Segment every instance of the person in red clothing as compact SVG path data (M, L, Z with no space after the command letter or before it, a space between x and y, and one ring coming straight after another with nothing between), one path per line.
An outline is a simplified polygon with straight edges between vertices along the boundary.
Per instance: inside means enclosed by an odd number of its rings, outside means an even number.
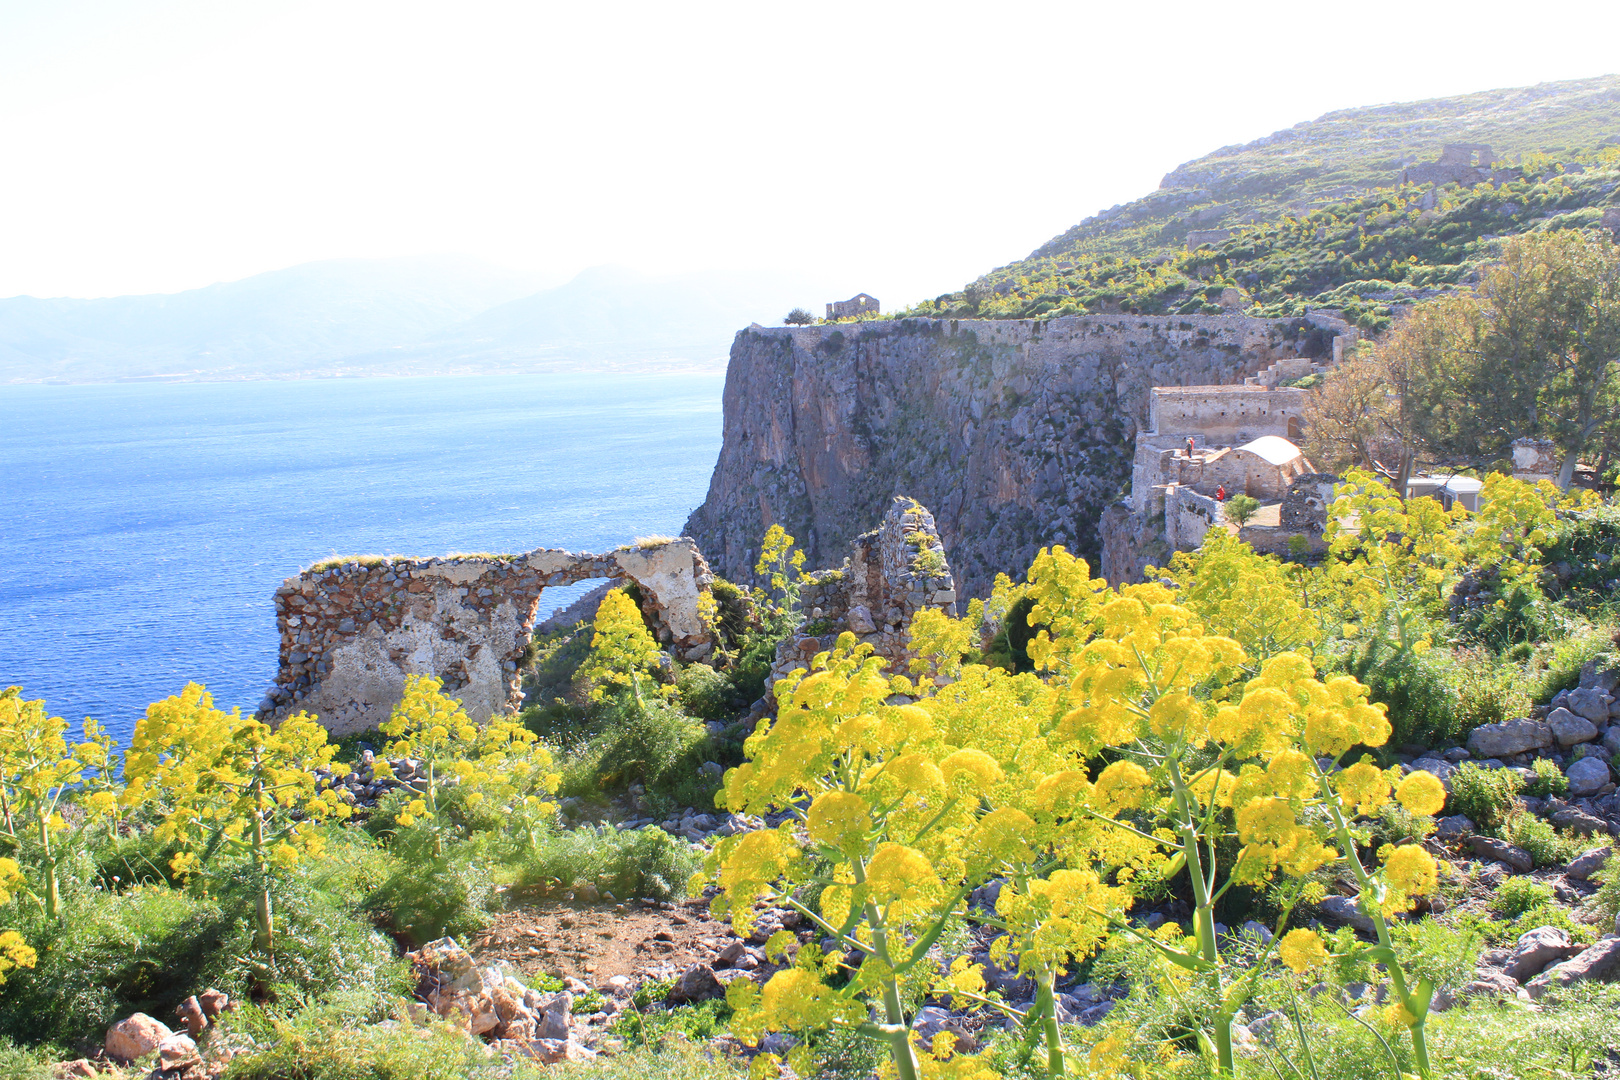
M1193 455L1195 450L1194 437L1188 436L1186 443L1186 454L1190 459Z
M1226 499L1226 490L1223 484L1218 487L1215 497L1218 502L1224 502Z

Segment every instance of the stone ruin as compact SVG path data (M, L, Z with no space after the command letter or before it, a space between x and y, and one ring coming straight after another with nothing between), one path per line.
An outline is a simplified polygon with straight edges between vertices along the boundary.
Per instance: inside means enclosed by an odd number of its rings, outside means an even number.
M521 555L367 559L314 568L284 582L274 596L281 638L280 669L257 714L270 723L299 710L313 714L336 736L367 730L381 724L401 696L407 674L439 676L475 722L514 709L522 702L519 663L530 643L542 591L593 579L629 580L638 585L644 611L663 645L685 660L702 660L714 646L708 629L699 615L699 603L714 580L707 563L691 538L628 546L602 555L543 548Z
M910 625L918 612L931 608L956 616L956 587L932 513L914 500L895 495L880 527L855 538L843 567L810 573L799 597L806 621L798 634L779 644L771 682L809 663L813 655L831 648L846 629L884 658L891 671L904 674L911 655L909 648Z

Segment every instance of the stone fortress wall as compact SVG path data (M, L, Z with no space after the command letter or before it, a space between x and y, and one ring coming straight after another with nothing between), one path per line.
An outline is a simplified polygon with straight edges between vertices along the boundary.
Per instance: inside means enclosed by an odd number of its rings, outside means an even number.
M591 579L631 580L639 585L644 609L664 645L685 659L703 659L713 647L709 632L699 615L699 600L714 578L693 540L683 538L596 555L545 548L519 555L352 561L290 577L275 593L275 607L281 636L280 667L273 686L258 709L260 718L272 722L297 711L308 711L337 736L373 728L383 721L401 696L407 674L438 675L476 722L513 709L521 702L518 662L530 643L542 591Z

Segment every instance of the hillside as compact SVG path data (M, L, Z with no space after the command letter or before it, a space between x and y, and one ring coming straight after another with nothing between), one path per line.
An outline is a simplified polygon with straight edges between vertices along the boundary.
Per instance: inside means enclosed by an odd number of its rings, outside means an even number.
M608 364L645 364L671 359L718 362L737 326L779 318L782 311L823 294L814 283L770 273L705 272L658 278L615 267L595 267L560 285L535 291L544 282L467 258L428 257L390 260L342 260L307 264L177 294L85 299L0 298L0 382L98 382L139 379L231 379L480 373Z
M1085 220L1018 261L992 271L963 289L917 305L908 314L959 317L1023 317L1121 310L1152 314L1192 314L1257 303L1256 315L1294 315L1316 306L1339 307L1369 330L1387 325L1393 305L1465 282L1479 262L1491 257L1498 237L1531 229L1620 223L1620 75L1335 112L1241 146L1226 147L1171 170L1154 193ZM1447 146L1489 147L1490 161L1476 149L1440 161Z

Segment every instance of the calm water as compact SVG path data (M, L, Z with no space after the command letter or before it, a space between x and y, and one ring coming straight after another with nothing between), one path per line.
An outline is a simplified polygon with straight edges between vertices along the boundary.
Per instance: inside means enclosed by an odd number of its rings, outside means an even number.
M221 706L254 709L275 672L278 651L271 594L283 579L321 556L366 552L434 555L457 551L523 551L543 546L600 551L642 534L677 533L703 496L720 444L721 374L551 375L119 386L0 386L0 687L16 683L70 721L95 715L124 742L147 703L177 692L189 679L205 683ZM570 601L581 587L546 593L541 614Z

